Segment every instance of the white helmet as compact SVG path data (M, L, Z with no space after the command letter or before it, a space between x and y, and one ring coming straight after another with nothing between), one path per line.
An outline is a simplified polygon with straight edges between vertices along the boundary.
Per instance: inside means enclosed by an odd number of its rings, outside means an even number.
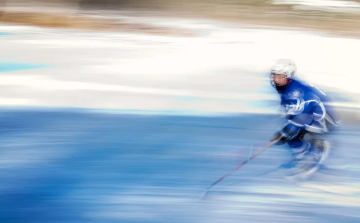
M271 69L271 73L276 74L282 74L291 79L295 77L296 73L296 66L294 62L292 60L288 59L280 59L273 65Z
M295 64L292 60L288 59L279 59L271 68L270 81L272 85L272 86L276 88L276 86L273 79L273 75L276 74L282 74L286 76L286 78L290 79L294 79L296 75L296 71L297 69Z

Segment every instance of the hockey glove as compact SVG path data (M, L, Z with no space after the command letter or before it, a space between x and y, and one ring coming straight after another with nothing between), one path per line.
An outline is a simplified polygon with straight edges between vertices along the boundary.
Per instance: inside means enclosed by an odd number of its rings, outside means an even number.
M282 145L286 143L288 141L282 136L281 131L279 131L275 133L274 136L270 141L274 141L275 140L279 137L280 137L274 145Z

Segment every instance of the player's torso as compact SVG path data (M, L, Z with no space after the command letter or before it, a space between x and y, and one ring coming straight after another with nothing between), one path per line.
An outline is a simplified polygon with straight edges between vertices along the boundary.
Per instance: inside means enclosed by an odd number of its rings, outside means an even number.
M289 115L296 115L301 113L305 110L307 105L309 101L314 100L319 100L319 99L316 95L311 89L310 87L298 81L294 80L293 80L282 94L281 97L281 103L285 108L286 113Z

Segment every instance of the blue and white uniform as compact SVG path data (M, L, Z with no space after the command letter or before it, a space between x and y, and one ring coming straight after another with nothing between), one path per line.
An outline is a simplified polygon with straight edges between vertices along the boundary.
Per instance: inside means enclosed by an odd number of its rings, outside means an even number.
M333 125L336 126L337 120L336 116L329 103L329 99L325 93L315 87L309 85L299 80L291 79L287 85L281 89L278 89L281 99L281 105L284 109L286 113L287 121L286 125L279 131L282 136L282 140L287 142L292 149L294 160L302 159L304 154L314 149L314 145L310 142L304 140L303 137L307 132L318 134L323 134L329 132L329 125Z
M336 125L336 117L330 106L328 104L329 100L326 94L320 90L299 80L291 79L287 85L278 91L281 96L281 106L283 106L285 110L287 119L287 123L281 131L283 138L287 140L292 147L299 147L301 143L300 142L296 143L291 141L298 141L297 137L304 131L321 134L329 131L328 125Z
M270 84L279 92L281 99L281 105L285 112L287 120L286 124L277 134L276 140L280 134L280 139L278 143L287 143L291 146L294 160L293 165L293 175L297 175L308 176L317 170L320 164L325 160L329 153L331 145L327 140L319 139L318 134L323 134L329 132L329 125L336 126L337 119L329 104L329 99L326 94L317 88L295 78L297 69L295 64L292 60L286 59L282 59L272 66L270 76ZM310 132L314 137L303 137Z

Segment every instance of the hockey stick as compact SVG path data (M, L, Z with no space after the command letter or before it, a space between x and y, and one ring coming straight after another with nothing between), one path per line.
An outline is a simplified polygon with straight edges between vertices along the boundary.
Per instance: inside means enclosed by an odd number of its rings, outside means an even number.
M240 168L253 159L270 147L278 141L281 137L281 135L279 135L273 139L269 144L256 153L252 155L249 159L245 160L244 162L240 164L235 168L220 178L212 184L206 189L206 191L203 196L202 199L207 195L211 188L220 182L233 173Z

